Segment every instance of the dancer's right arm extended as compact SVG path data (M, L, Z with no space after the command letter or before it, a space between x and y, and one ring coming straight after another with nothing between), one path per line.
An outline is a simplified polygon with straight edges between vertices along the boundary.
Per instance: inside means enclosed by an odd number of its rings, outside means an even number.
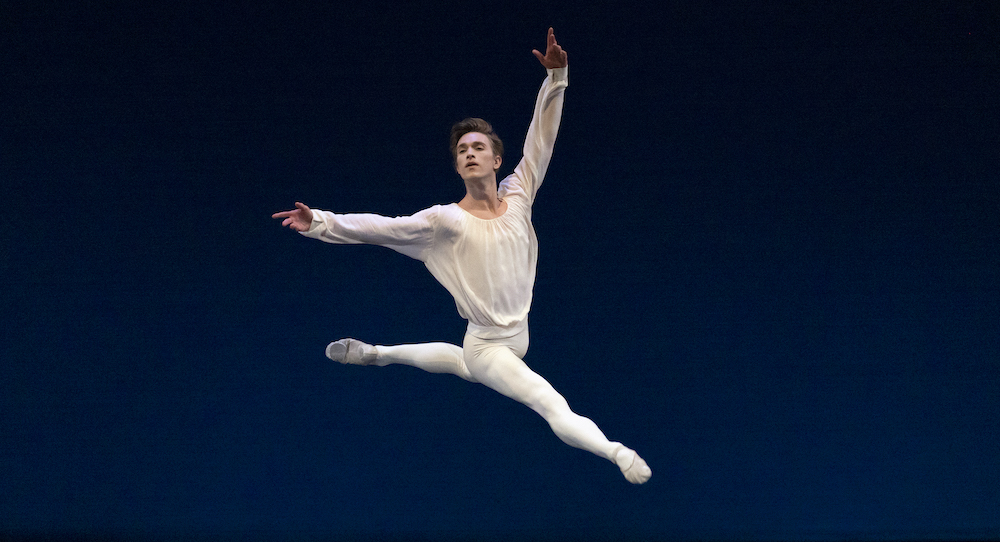
M282 226L287 226L305 236L336 244L370 244L383 246L422 261L424 252L430 247L433 241L433 222L437 215L438 205L409 216L397 217L387 217L375 214L336 214L328 211L314 210L296 201L296 209L273 214L272 218L283 219Z

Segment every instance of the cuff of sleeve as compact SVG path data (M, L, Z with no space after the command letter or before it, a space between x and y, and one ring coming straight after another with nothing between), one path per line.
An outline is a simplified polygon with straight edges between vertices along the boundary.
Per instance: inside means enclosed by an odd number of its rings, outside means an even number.
M314 235L324 224L324 219L320 211L316 209L312 210L313 217L309 230L298 232L303 235L310 236Z
M551 68L547 69L548 75L556 82L564 82L568 83L568 66L560 68Z

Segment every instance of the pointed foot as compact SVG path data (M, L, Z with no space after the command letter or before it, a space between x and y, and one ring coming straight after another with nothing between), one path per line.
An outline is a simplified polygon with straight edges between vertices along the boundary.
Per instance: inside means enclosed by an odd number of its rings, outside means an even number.
M326 349L326 356L330 359L339 363L357 365L370 365L376 360L378 352L374 346L355 339L346 338L330 343Z

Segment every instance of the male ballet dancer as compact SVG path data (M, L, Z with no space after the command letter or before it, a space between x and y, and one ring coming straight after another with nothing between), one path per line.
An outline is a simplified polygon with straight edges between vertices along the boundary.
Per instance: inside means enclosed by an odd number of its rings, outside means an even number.
M552 28L548 29L546 53L532 51L548 72L539 92L524 145L523 157L513 173L497 184L497 172L502 160L503 144L490 125L481 119L465 119L452 127L450 143L456 170L464 181L467 193L459 203L433 206L410 216L393 218L372 214L339 214L316 210L296 201L296 209L273 214L286 226L308 237L339 244L371 244L385 246L425 263L430 272L454 297L460 315L469 321L463 347L445 343L373 346L354 339L342 339L327 345L326 356L339 363L383 366L391 364L411 365L433 373L451 373L471 382L479 382L528 406L542 416L562 441L615 462L629 482L640 484L650 479L651 470L635 451L608 439L592 420L573 413L564 398L544 379L522 362L529 343L527 320L536 270L537 240L531 221L531 206L548 166L561 118L564 91L568 84L568 56L556 41Z

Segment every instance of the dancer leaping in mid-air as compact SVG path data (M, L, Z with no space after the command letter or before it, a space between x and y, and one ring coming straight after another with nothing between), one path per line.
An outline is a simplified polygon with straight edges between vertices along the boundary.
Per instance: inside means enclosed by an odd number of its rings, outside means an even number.
M450 144L456 170L465 183L466 195L459 203L436 205L409 216L391 218L373 214L340 214L312 209L297 201L296 209L273 214L282 224L308 237L339 244L369 244L385 246L423 262L435 278L454 296L459 313L469 323L462 347L441 342L377 347L354 339L342 339L327 345L326 356L339 363L383 366L393 364L409 365L434 373L451 373L471 382L481 383L526 405L542 416L561 440L614 462L630 483L642 484L650 478L651 470L635 451L607 438L594 422L573 412L564 398L544 379L522 362L529 340L527 320L535 276L538 243L531 221L531 206L548 166L561 118L564 92L568 84L568 60L550 27L545 54L533 51L548 73L538 94L523 148L523 157L512 173L498 184L497 175L504 147L488 122L475 118L466 119L452 126Z

